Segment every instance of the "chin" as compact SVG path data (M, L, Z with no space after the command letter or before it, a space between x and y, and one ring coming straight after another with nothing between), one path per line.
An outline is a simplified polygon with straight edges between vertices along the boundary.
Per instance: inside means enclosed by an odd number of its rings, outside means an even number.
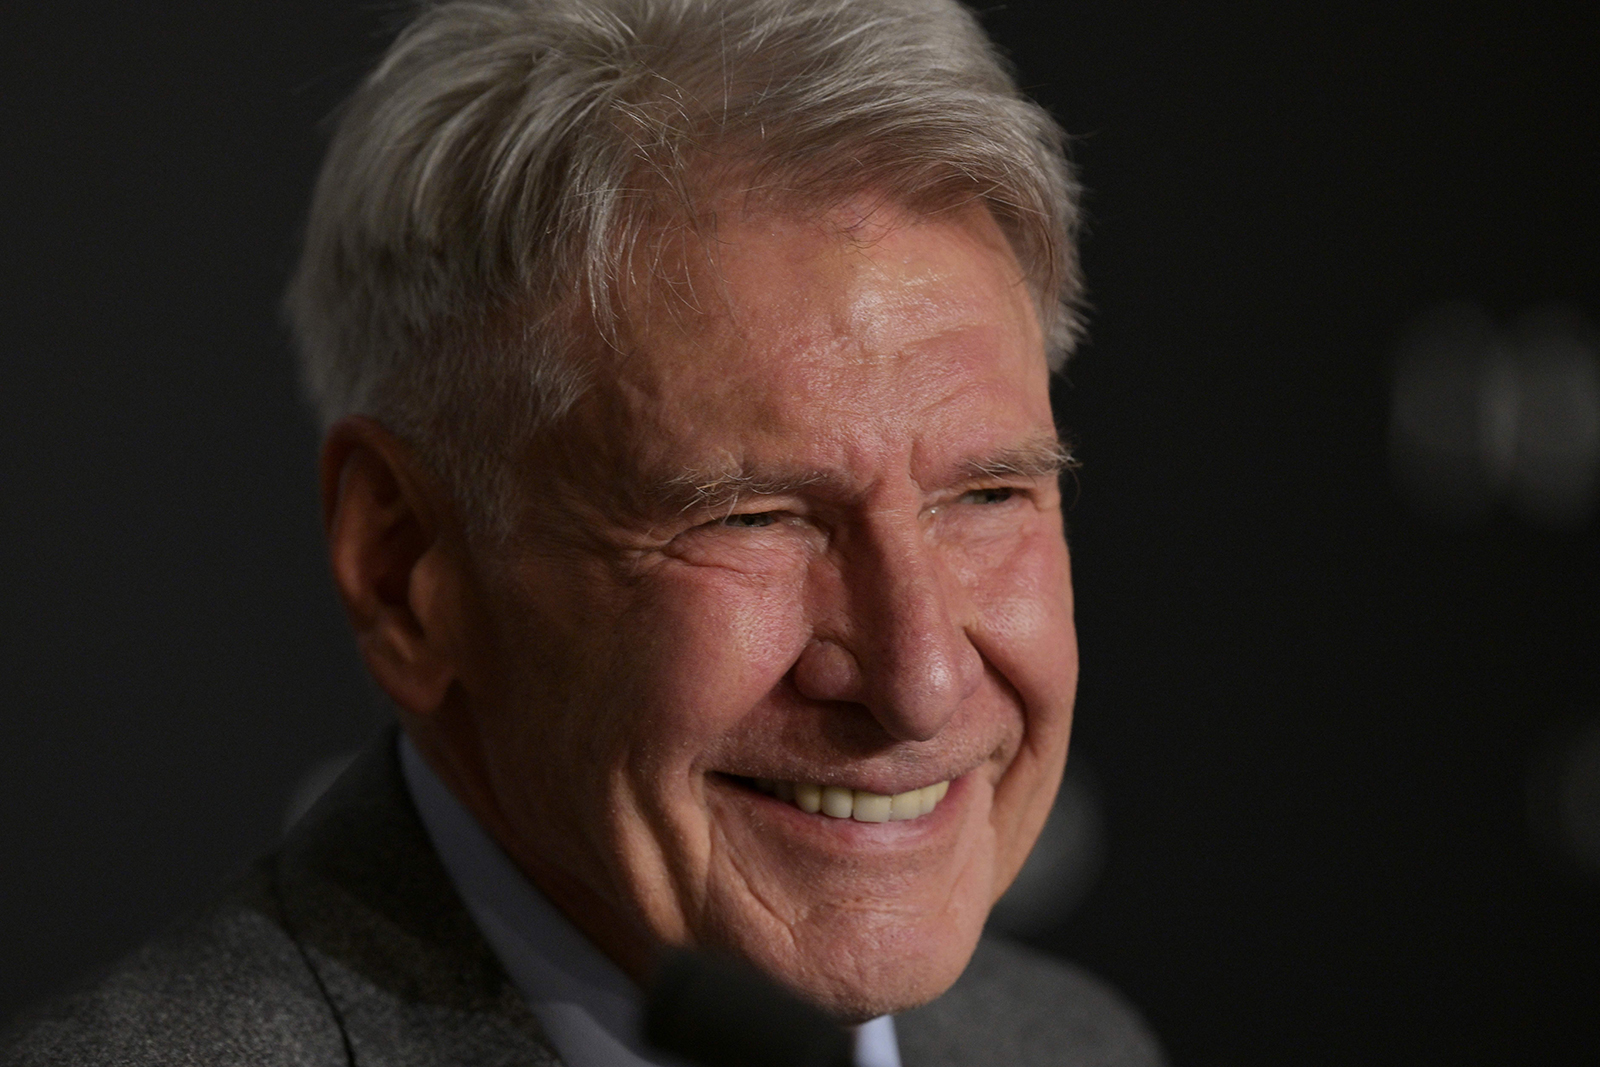
M963 972L976 946L977 937L973 936L952 944L948 939L934 951L898 952L892 950L875 952L857 968L818 975L817 987L797 990L804 996L844 1023L854 1025L882 1015L899 1013L928 1003L947 991Z
M946 991L967 967L982 931L986 908L962 909L962 915L927 908L907 923L905 914L871 912L837 915L834 923L819 922L790 942L730 946L803 998L821 1008L843 1023L852 1025L926 1004Z

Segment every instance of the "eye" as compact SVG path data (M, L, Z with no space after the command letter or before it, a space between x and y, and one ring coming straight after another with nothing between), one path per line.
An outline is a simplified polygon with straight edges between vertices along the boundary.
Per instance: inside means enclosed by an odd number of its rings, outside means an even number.
M722 519L720 524L727 527L742 528L756 528L770 526L778 520L775 512L755 512L730 514Z
M965 502L980 504L997 504L1006 502L1014 496L1016 491L1009 487L990 487L970 491L962 496Z

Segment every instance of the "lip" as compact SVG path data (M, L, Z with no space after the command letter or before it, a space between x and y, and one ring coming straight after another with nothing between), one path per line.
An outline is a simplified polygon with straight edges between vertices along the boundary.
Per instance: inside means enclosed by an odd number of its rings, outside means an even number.
M883 768L873 772L864 768L851 772L816 770L774 770L766 768L715 769L704 772L708 780L718 780L741 787L758 779L835 786L887 796L892 796L947 781L954 783L968 776L994 757L986 753L987 758L964 761L958 768L944 769L925 768L917 771Z
M721 771L715 771L710 776L745 787L753 787L753 783L759 779L797 783L813 783L823 786L834 786L886 796L891 796L937 784L942 781L955 781L971 771L958 772L941 777L924 778L891 784L878 780L865 784L857 781L825 776L813 776L803 772L797 775L765 774L748 775Z
M718 773L708 776L709 792L735 805L764 822L775 821L785 840L806 840L833 847L870 844L876 848L894 845L910 847L927 843L929 838L942 835L959 822L968 797L970 774L952 778L949 792L932 811L915 819L873 823L804 812L793 804L768 795L741 783L736 776Z

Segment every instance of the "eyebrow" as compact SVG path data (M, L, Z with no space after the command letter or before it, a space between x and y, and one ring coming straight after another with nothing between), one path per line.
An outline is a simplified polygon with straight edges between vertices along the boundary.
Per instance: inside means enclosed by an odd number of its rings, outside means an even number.
M966 473L972 479L1002 477L1053 478L1078 467L1078 462L1065 442L1055 436L1041 436L1020 446L1003 450L982 459L969 462L963 466Z
M681 513L692 510L714 510L731 507L747 498L791 495L823 484L845 489L842 479L820 470L754 471L730 466L688 469L654 484L648 492L651 505L665 512ZM1056 436L1042 436L961 464L960 481L976 481L1003 477L1039 479L1057 477L1079 465L1068 446Z
M658 483L652 487L649 495L652 503L662 510L680 513L692 510L714 510L732 506L749 497L790 495L805 489L837 480L820 471L758 472L736 469L691 469Z

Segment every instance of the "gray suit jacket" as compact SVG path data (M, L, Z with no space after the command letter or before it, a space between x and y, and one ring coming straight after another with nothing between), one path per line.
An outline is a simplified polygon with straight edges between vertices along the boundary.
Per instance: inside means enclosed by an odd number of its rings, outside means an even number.
M188 1065L363 1067L559 1065L534 1018L469 917L430 845L403 784L390 735L356 763L276 850L257 863L221 902L138 951L84 992L34 1012L0 1038L0 1066L145 1067ZM961 981L939 1001L896 1018L905 1067L988 1064L1154 1067L1162 1062L1156 1044L1133 1012L1095 978L1020 948L985 940Z

